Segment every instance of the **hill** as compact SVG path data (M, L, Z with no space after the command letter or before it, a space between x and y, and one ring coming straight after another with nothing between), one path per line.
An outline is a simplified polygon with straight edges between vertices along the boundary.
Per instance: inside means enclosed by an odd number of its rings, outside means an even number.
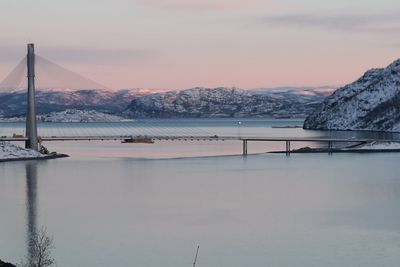
M335 91L331 96L327 97L320 107L315 110L311 115L306 118L304 125L304 129L343 130L360 130L389 131L396 132L400 131L400 60L397 60L385 68L375 69L369 70L358 80Z

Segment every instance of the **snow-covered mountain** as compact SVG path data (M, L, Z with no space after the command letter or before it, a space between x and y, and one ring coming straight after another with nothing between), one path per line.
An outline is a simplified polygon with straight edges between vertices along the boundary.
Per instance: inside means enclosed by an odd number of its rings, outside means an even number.
M304 117L314 110L323 100L326 95L320 94L295 94L289 91L279 92L255 90L244 90L236 88L227 88L223 87L214 89L198 87L191 89L146 95L134 98L124 113L131 117L136 118L150 117L153 118L188 117L284 117Z
M400 60L397 60L385 68L369 70L358 80L337 90L323 102L322 106L315 110L305 121L304 128L309 129L355 130L399 131L400 131Z

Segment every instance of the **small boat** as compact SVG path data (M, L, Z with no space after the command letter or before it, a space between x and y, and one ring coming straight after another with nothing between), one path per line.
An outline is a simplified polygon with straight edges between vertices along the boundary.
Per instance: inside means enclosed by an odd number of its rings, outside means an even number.
M154 140L150 139L152 138L139 137L137 138L130 138L122 140L121 144L122 143L137 143L150 144L154 144Z

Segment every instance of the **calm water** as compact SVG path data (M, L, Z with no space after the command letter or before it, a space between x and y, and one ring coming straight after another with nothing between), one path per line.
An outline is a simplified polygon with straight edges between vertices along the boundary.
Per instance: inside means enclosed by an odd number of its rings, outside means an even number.
M260 154L247 156L191 157L198 151L200 155L217 154L240 154L240 143L164 142L153 145L130 145L113 142L83 142L79 143L53 143L48 146L55 150L70 153L72 158L44 161L0 163L0 259L18 263L27 253L26 237L36 228L46 226L55 241L54 256L59 266L191 266L197 244L200 248L197 266L398 266L400 259L400 153L366 154L341 154L291 155ZM292 136L330 134L318 132L306 132L300 129L270 129L266 123L264 131L271 135L283 131ZM266 151L272 148L256 145L251 148L256 152ZM237 131L236 127L228 126L224 131ZM223 127L208 125L207 131ZM251 132L255 129L240 129ZM255 131L262 131L258 126Z

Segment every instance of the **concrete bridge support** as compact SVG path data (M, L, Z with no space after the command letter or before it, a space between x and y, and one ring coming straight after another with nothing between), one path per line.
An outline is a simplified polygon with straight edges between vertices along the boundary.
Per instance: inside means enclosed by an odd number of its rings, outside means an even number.
M328 154L332 154L333 148L333 142L332 141L328 141Z
M243 140L243 156L247 156L248 152L247 153L248 144L248 140Z
M32 149L37 151L39 149L38 140L37 130L36 111L35 88L35 63L34 44L27 44L27 78L28 82L27 103L26 126L26 136L28 139L25 144L25 147Z
M286 155L289 156L291 151L291 146L290 141L286 141L286 148L285 152L286 150Z

